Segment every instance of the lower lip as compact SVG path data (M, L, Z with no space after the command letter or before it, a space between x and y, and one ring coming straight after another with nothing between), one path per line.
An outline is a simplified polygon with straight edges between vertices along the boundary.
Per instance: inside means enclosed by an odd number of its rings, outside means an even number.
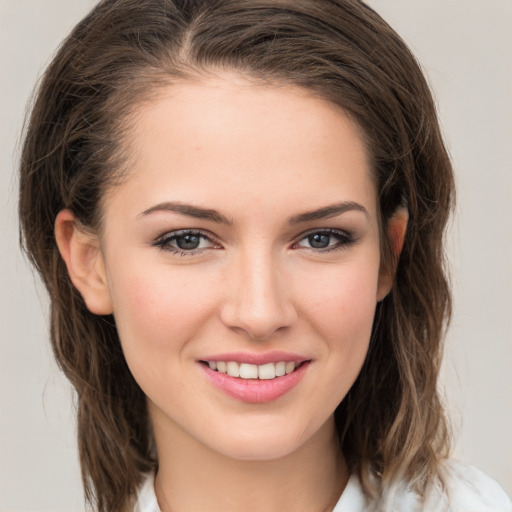
M300 381L309 367L309 362L305 362L294 371L284 376L268 380L236 378L220 372L211 369L207 366L201 363L200 365L211 383L216 387L230 396L235 399L249 403L264 403L276 400L294 388Z

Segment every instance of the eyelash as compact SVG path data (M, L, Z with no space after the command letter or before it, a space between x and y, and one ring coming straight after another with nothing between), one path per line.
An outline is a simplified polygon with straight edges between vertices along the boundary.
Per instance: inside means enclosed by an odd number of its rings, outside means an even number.
M196 230L179 230L164 234L155 240L152 245L170 253L181 256L192 256L200 253L206 248L201 248L186 250L175 247L170 244L174 241L187 236L196 237L200 239L209 241L214 247L207 247L217 249L221 246L212 235ZM324 235L337 238L338 242L325 248L316 248L310 247L314 252L325 253L342 249L353 244L356 240L352 234L343 230L329 228L327 229L315 229L301 234L297 241L292 244L292 249L300 249L300 242L314 235Z
M220 245L211 234L206 234L203 232L196 230L179 230L177 231L173 231L165 234L156 239L152 245L159 248L164 251L167 251L180 256L191 256L200 253L203 249L200 248L191 250L185 250L172 246L170 242L188 236L196 237L202 240L206 240L213 244L214 248L219 248Z
M314 235L326 235L337 239L337 243L334 244L325 248L316 248L309 247L316 252L325 253L345 248L355 243L356 239L351 233L344 230L329 228L326 229L314 229L300 235L298 241L294 243L292 247L299 247L298 244L302 241Z

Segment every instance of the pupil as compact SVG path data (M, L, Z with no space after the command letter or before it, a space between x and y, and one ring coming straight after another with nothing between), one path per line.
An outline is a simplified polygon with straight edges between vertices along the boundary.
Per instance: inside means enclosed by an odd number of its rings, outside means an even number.
M189 249L187 250L195 249L199 246L200 240L198 236L194 235L185 235L181 236L176 239L177 246L181 249Z
M329 246L330 239L330 235L317 233L318 234L310 235L308 238L309 244L310 242L311 247L316 248L325 248Z

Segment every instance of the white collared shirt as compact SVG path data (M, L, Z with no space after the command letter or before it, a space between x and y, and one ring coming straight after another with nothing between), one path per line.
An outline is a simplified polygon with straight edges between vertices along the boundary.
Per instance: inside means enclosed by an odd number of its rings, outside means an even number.
M422 504L417 494L404 485L397 487L390 498L390 503L387 508L386 512L512 512L512 503L498 483L481 471L471 466L450 460L446 465L446 492L441 491L441 487L434 487ZM372 502L364 493L357 477L352 475L332 512L368 512L372 507ZM138 496L133 512L161 512L154 491L154 477L150 474L141 487Z

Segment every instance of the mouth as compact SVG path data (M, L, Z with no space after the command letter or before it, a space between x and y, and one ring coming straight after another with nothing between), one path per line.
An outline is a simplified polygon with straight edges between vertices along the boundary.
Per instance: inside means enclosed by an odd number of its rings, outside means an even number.
M247 380L273 380L290 374L296 371L303 365L311 361L305 360L300 362L290 361L285 361L271 362L261 365L246 363L241 363L234 361L222 361L210 360L208 361L200 361L200 363L208 367L213 371L225 374L231 377Z
M221 392L238 401L256 404L267 403L276 400L292 391L301 381L311 365L312 359L305 359L300 356L276 352L272 354L259 355L253 354L225 354L208 357L198 362L209 382Z

